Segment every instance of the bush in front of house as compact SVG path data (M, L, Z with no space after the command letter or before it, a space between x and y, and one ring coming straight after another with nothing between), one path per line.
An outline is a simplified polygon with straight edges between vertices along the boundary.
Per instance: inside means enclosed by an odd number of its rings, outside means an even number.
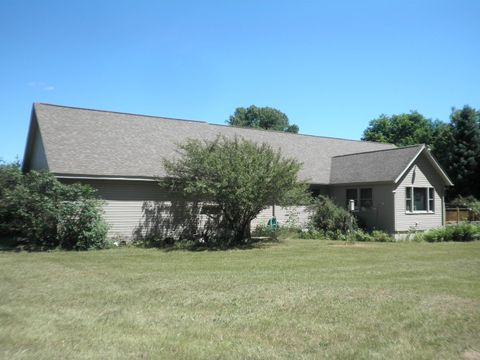
M79 184L68 185L61 183L50 173L32 171L23 175L18 164L0 164L0 183L2 187L0 194L0 236L20 239L25 244L38 248L53 248L58 247L66 249L84 250L104 248L108 246L107 233L108 228L102 217L102 202L96 198L95 190L88 186Z
M339 232L345 234L349 231L352 231L358 229L356 218L346 210L336 205L330 198L320 195L314 202L312 206L312 214L310 218L310 224L312 228L318 231L338 233Z
M253 237L267 237L272 239L276 239L280 231L280 227L273 227L269 225L258 224L252 232Z
M374 230L371 232L367 232L361 229L357 229L350 232L344 233L340 231L320 231L312 229L305 230L307 231L302 231L299 235L300 238L305 239L331 240L335 240L357 242L391 242L395 241L392 236L382 231L378 230Z
M417 233L415 240L422 240L428 242L444 242L448 241L465 242L477 240L480 240L480 225L476 224L466 223L455 225L448 225L445 227L428 230L422 233Z

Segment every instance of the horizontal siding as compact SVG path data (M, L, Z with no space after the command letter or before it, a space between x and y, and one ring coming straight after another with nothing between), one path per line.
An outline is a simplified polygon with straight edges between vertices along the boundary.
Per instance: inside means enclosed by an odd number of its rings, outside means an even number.
M394 231L393 216L393 211L394 207L393 202L393 185L387 184L362 184L364 185L340 186L331 186L329 195L337 205L343 208L346 208L346 190L349 189L372 188L372 198L373 204L370 210L356 212L356 214L368 229L379 229L391 233Z
M424 155L420 155L419 157L399 182L395 194L395 231L402 232L413 230L426 230L432 228L438 227L442 225L444 185L442 180L433 167L429 162ZM406 213L406 192L405 188L410 186L419 187L434 187L434 201L435 213Z
M142 209L145 201L125 201L107 200L104 209L104 215L105 221L110 225L109 234L111 236L118 236L130 238L133 237L135 232L141 224L143 213Z
M275 206L275 216L279 225L281 226L285 226L306 227L309 220L310 212L306 206L293 206L285 207ZM259 225L267 225L268 221L273 215L273 210L271 206L259 213L259 214L251 223L251 228L252 230Z
M157 215L164 214L166 218L169 214L168 208L172 205L172 201L179 201L173 193L163 190L156 182L140 181L112 180L83 180L80 182L90 185L97 190L97 194L105 201L104 208L104 218L109 226L109 236L113 237L118 236L128 238L133 238L137 237L139 233L145 234L152 222L151 220L152 216L147 216L149 211ZM74 183L79 180L68 179L64 179L63 182L68 183ZM157 220L163 221L162 217L157 216Z
M145 234L152 225L151 216L147 215L152 213L156 221L164 223L173 228L185 221L185 212L182 203L170 192L163 190L154 182L115 180L82 180L82 183L86 183L97 189L99 197L105 200L104 211L104 218L110 227L109 236L119 236L127 238L135 238L140 233ZM305 226L308 220L308 212L306 207L282 207L276 206L275 210L277 219L281 225L294 224L298 226ZM270 207L260 213L258 217L252 221L251 226L253 230L258 224L266 224L272 215L272 208ZM167 209L171 209L172 201L174 208L177 204L179 211L172 213ZM62 180L66 183L75 183L72 179ZM207 217L201 215L200 222L205 222Z

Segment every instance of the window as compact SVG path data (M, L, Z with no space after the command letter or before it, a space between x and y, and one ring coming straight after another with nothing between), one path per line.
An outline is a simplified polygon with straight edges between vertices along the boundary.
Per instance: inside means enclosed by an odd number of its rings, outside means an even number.
M414 194L414 211L427 211L427 188L414 188L413 192Z
M412 188L410 187L406 187L406 211L408 212L412 212Z
M360 189L360 208L363 212L363 210L367 210L372 208L373 201L372 200L372 189L370 188L363 188L365 189Z
M373 204L372 197L373 192L371 188L364 188L360 189L352 188L350 189L346 189L346 206L348 210L350 200L354 200L355 211L359 211L357 210L363 211L371 209Z
M434 188L420 187L406 187L405 199L406 203L406 212L434 212Z
M357 189L347 189L346 192L346 206L348 210L350 200L354 200L355 210L359 209L358 208L358 204Z

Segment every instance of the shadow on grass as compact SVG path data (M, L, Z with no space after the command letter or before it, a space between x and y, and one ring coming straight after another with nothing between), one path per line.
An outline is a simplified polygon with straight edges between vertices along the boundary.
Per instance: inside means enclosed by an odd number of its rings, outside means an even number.
M41 252L53 250L56 248L52 247L40 246L35 244L31 244L27 241L25 239L21 239L13 237L0 237L0 252Z
M178 241L173 244L167 245L163 244L160 246L146 246L146 248L155 248L164 252L183 251L195 252L214 251L244 250L262 249L271 247L281 242L278 240L267 238L258 238L252 237L250 240L240 244L231 244L233 245L219 243L217 244L209 244L196 241L187 241L189 240Z

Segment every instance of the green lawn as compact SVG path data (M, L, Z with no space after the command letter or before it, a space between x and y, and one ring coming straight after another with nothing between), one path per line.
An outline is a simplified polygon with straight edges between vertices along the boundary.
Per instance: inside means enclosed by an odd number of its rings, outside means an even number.
M375 243L348 245L343 243L311 240L289 240L255 249L209 252L168 252L152 249L123 248L103 251L30 253L0 252L0 358L13 359L115 358L208 359L307 359L330 358L353 359L451 359L475 356L480 350L480 243Z

